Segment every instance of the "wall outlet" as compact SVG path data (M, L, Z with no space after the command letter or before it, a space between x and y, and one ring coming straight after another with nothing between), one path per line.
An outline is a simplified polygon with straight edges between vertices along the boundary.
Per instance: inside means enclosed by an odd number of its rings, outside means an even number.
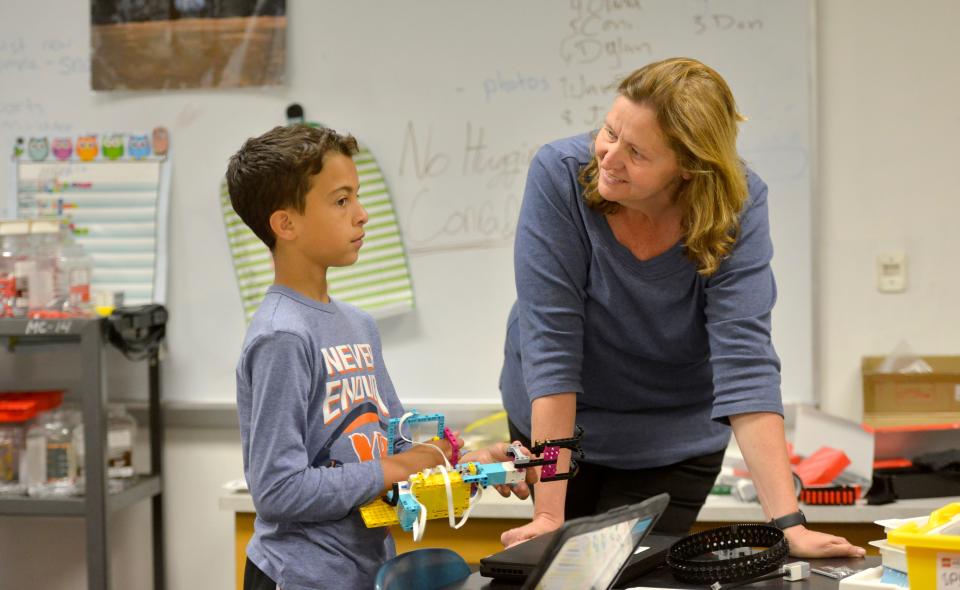
M901 252L894 252L877 255L877 286L879 292L886 293L900 293L906 291L906 260L905 253Z

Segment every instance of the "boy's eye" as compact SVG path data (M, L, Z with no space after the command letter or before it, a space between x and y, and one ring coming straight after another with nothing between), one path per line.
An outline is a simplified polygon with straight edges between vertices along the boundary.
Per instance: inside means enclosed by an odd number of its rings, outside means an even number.
M342 207L346 205L348 201L349 200L345 197L338 199L337 203L337 206Z

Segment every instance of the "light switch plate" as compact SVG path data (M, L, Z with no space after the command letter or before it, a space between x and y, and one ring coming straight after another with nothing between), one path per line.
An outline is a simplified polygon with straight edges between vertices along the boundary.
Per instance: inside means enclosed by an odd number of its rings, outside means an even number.
M898 293L906 291L906 257L904 252L890 252L878 255L877 260L877 287L880 292L885 293Z

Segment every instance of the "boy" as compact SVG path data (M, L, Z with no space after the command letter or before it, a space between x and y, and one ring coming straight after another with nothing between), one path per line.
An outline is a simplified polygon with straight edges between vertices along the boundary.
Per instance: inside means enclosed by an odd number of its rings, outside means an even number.
M237 394L245 474L257 511L254 534L248 546L244 590L303 590L321 588L372 588L378 567L396 553L388 528L365 528L356 508L377 497L396 482L450 458L453 450L447 440L433 441L387 456L386 423L404 413L383 362L378 331L370 315L327 296L327 268L354 264L362 245L367 214L358 199L359 179L351 156L357 151L356 139L329 130L298 125L277 128L247 141L228 163L227 180L233 209L270 249L274 260L275 279L248 328L237 369ZM500 445L464 458L486 462L508 460ZM525 498L529 489L520 483L514 493Z

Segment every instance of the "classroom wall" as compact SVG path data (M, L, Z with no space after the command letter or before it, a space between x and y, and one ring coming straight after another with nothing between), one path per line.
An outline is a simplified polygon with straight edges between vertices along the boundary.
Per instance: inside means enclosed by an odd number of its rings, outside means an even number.
M951 173L956 167L956 138L960 136L960 110L955 105L960 88L954 57L960 53L960 37L951 29L960 18L960 5L952 0L928 0L911 4L898 0L846 0L842 2L821 1L818 6L819 80L819 190L815 199L815 341L818 395L827 412L857 418L860 414L859 358L866 354L885 354L903 338L917 352L950 354L960 350L960 308L954 302L960 290L960 277L954 257L960 246L956 225L960 209ZM181 427L169 429L165 448L168 582L169 590L230 589L233 583L232 519L216 507L221 484L240 472L239 438L235 428ZM84 587L83 531L80 520L0 518L0 555L18 566L4 569L0 589L27 587L42 575L48 590L71 590ZM148 528L145 507L134 507L120 514L114 527L115 588L149 588ZM909 289L903 294L887 295L876 293L875 255L893 249L907 252Z
M925 0L916 4L891 0L819 1L819 193L814 200L815 356L820 371L815 381L822 407L830 413L858 418L862 415L860 357L889 354L902 340L917 354L960 354L960 276L957 256L960 251L960 196L955 178L960 150L956 145L960 132L960 77L956 63L960 40L954 29L960 17L960 4L952 0ZM897 249L906 253L908 287L903 294L882 294L876 290L876 255Z

